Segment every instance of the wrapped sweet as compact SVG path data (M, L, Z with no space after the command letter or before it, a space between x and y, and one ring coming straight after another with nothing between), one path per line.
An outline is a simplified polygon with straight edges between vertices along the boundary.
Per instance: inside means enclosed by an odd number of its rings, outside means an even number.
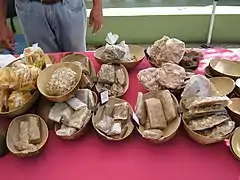
M143 137L150 140L158 140L162 138L163 136L163 131L162 131L158 129L151 129L149 130L144 130L143 133Z
M176 106L171 96L171 93L167 90L162 90L164 91L160 91L158 94L159 99L161 100L162 108L163 109L166 121L168 123L172 122L177 116Z
M97 128L101 131L106 134L110 131L112 126L114 122L114 119L112 117L108 116L103 116L103 118L96 124L96 128Z
M125 45L125 41L121 41L120 43L116 45L114 44L106 44L104 49L101 55L100 54L101 59L102 59L107 62L118 61L130 61L134 59L134 56L130 54L129 46L126 43Z
M24 105L31 97L31 94L28 90L27 92L21 91L13 91L10 95L8 99L8 105L9 111L11 111L20 107Z
M43 58L45 54L44 54L43 50L39 47L37 46L39 45L35 44L31 47L29 47L25 48L23 53L24 55L25 60L27 65L33 65L39 68L39 69L43 69L45 61L44 63L44 60L41 58Z
M63 113L65 109L69 107L68 106L66 103L55 103L53 107L50 109L49 114L49 119L56 122L60 123L62 116L62 111Z
M125 102L123 103L115 104L114 107L113 111L114 117L113 115L114 120L127 120L129 113L129 108L127 102Z
M115 80L115 69L114 65L104 64L103 64L100 69L98 74L99 78L99 81L103 83L113 84Z
M46 86L46 90L49 95L53 95L57 96L66 94L68 92L76 85L77 81L77 76L76 72L66 67L62 67L64 68L60 68L56 70L55 70Z
M150 68L139 71L139 73L137 75L139 82L148 90L152 90L152 91L156 90L171 89L180 89L184 86L185 86L186 75L185 69L175 64L167 63L166 63L160 68Z
M147 118L145 104L143 96L143 93L142 92L138 92L137 100L134 110L136 115L139 119L141 125L144 125L146 122Z
M179 64L179 63L183 57L185 52L185 43L179 40L174 38L170 38L166 36L165 35L162 39L155 41L153 45L149 48L147 50L148 56L149 54L150 59L149 59L152 64L157 67L161 67L163 64L168 63L172 63Z
M155 98L151 98L146 100L145 101L147 110L147 114L149 118L150 123L150 127L153 129L157 128L162 129L166 128L167 126L167 125L164 113L161 102L159 99Z
M66 125L69 127L73 127L77 129L80 129L86 124L88 119L90 119L91 115L91 111L86 107L83 107L73 113L71 116L71 117L69 121Z
M33 116L29 118L29 142L32 144L37 144L41 142L41 136L40 127L40 123L39 118Z
M62 124L60 129L57 130L56 133L58 136L71 136L76 133L77 129L75 128L69 127L63 124Z

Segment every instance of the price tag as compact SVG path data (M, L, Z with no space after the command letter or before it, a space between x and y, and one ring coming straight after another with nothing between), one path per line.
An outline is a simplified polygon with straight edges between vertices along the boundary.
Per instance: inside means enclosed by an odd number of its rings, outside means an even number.
M138 127L140 124L139 120L136 114L134 113L136 112L133 112L132 116L133 120L137 123Z
M101 103L102 104L106 103L106 101L107 103L109 99L108 92L109 91L104 91L100 93Z

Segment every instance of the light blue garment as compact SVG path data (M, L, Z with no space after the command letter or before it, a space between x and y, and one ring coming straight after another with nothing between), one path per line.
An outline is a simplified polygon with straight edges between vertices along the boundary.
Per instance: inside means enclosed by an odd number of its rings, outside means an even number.
M16 7L17 13L21 23L23 31L25 35L28 45L31 45L37 42L41 48L47 53L62 52L79 52L86 51L86 34L87 18L85 5L83 0L64 0L58 3L49 5L27 0L16 0Z

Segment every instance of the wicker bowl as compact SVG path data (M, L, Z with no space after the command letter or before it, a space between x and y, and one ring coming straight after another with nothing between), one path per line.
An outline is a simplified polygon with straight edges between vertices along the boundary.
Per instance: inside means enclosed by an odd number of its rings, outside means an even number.
M166 142L170 140L176 135L177 131L180 126L181 122L181 120L180 113L177 118L173 120L169 125L168 123L167 129L166 127L163 131L163 137L161 139L157 140L147 140L154 143L162 143ZM158 91L151 91L153 92L149 92L143 95L144 99L147 99L157 97L157 95ZM138 132L143 136L144 128L145 130L144 126L141 125L137 127ZM172 94L171 93L174 102L176 106L177 111L179 106L179 105L177 100L175 96Z
M46 124L42 118L34 114L24 114L26 115L19 116L14 119L13 120L10 124L8 129L7 134L6 140L8 149L15 155L21 157L29 157L39 155L42 151L47 141L48 137L48 128ZM18 134L19 130L19 122L22 121L28 121L30 117L35 117L39 118L40 122L41 140L41 144L40 142L37 146L38 148L36 151L27 153L19 150L15 148L14 142L16 142L16 138Z
M77 65L73 63L63 62L61 63L57 63L50 66L43 70L39 75L37 81L37 86L41 94L47 99L53 102L63 102L68 100L77 90L80 84L81 77L82 73L82 69ZM48 83L52 76L55 70L56 70L63 67L67 67L71 69L77 73L77 82L76 84L70 91L63 95L58 96L48 95L46 91L46 84Z
M240 62L236 61L232 61L225 59L212 59L209 64L211 72L214 76L226 76L231 78L235 80L238 78L240 78Z
M121 64L125 66L127 70L128 69L131 69L135 67L143 60L145 55L144 52L144 48L140 46L136 45L128 45L130 50L130 53L134 55L136 58L136 60L135 61L131 61L121 62ZM103 52L105 47L102 47L98 48L94 54L94 56L96 60L99 64L105 64L110 63L110 62L103 59L101 57L102 52Z
M225 95L229 95L233 92L235 87L235 83L234 80L228 77L213 77L209 79L210 81L214 86L219 93L219 94L223 96Z
M215 138L210 138L197 133L190 129L187 124L185 119L183 117L182 119L184 127L184 129L185 129L187 133L190 137L191 138L198 143L204 145L211 144L223 141L229 137L231 135L229 134L223 137ZM186 110L183 105L182 101L180 102L183 113L186 111Z
M232 119L236 124L238 127L240 124L240 98L231 98L232 103L229 105L228 105L227 109L229 114Z
M132 113L133 111L131 106L128 102L129 110L129 115L128 117L126 127L127 125L127 130L124 136L120 138L117 139L106 135L98 129L95 125L96 123L100 121L104 110L104 106L102 106L99 104L98 104L96 113L93 115L92 119L92 123L94 128L99 135L104 139L112 141L119 141L127 138L132 132L134 128L134 126L131 120L132 118ZM110 106L114 106L116 104L125 102L127 101L118 98L112 97L110 97L108 102L107 102Z
M232 153L236 159L240 160L240 143L239 145L240 139L240 127L239 127L235 129L230 138L230 149Z
M96 78L96 72L94 66L92 62L86 55L82 54L69 54L71 55L64 56L62 60L60 61L63 62L73 62L77 61L81 62L83 58L84 59L86 58L89 59L90 72L90 76L94 79ZM94 87L94 84L93 85Z
M37 101L40 94L38 90L35 90L35 91L27 102L22 106L11 111L5 112L0 112L0 116L3 117L8 117L12 118L23 114L30 110L34 105ZM10 67L15 63L19 61L23 61L21 60L16 60L12 62L7 65L6 67Z
M116 97L120 97L124 95L127 91L129 87L129 77L127 69L121 64L115 64L115 67L120 68L122 68L124 71L126 79L126 84L124 88L122 89L124 89L123 92L116 96ZM98 83L97 83L95 87L97 92L100 93L101 93L102 86Z
M77 132L70 136L57 136L60 137L61 139L68 140L74 140L78 139L86 133L89 127L89 123L91 118L93 117L91 116L92 117L88 117L90 118L85 121L87 122L81 129L80 128ZM95 106L97 106L98 98L97 94L95 92L91 91L93 94L95 101ZM55 123L55 132L61 128L61 124L57 123Z

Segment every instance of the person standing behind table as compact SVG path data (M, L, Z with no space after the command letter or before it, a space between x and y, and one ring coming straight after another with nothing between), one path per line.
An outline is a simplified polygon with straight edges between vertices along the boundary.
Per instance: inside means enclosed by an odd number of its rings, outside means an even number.
M31 45L37 42L41 48L47 53L60 52L77 52L86 51L86 36L87 20L86 9L85 5L84 0L15 0L16 10L19 18L28 44ZM6 20L6 14L7 0L0 0L0 42L7 50L14 51L13 42L13 33L7 25ZM89 27L93 27L93 33L95 33L101 28L103 23L102 6L102 0L92 0L93 4L89 19Z

